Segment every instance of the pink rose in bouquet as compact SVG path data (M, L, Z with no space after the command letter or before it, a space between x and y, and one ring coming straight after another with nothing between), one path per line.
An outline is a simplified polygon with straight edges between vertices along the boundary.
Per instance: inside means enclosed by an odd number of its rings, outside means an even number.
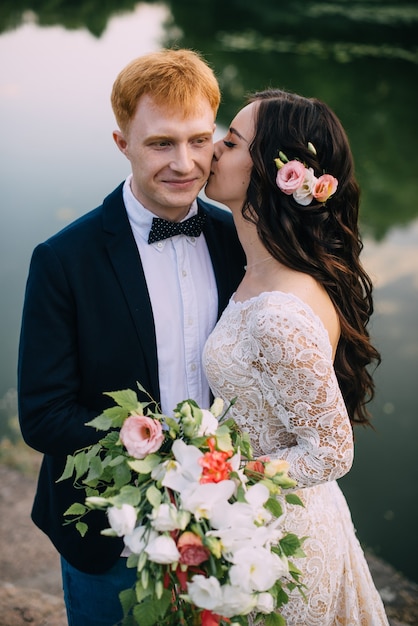
M124 422L120 432L120 439L130 455L137 459L144 459L148 454L158 451L164 440L164 436L161 423L160 421L143 415L131 415Z

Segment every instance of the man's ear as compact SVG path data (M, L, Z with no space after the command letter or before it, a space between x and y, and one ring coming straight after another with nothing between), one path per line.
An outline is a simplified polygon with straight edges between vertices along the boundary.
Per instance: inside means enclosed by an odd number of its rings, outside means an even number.
M112 134L114 140L117 146L122 153L126 156L127 156L127 142L123 134L120 130L114 130Z

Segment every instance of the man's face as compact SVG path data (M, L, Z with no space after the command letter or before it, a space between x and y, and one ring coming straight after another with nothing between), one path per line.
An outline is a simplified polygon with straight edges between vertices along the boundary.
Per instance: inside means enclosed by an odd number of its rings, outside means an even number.
M214 114L208 102L203 98L194 115L185 118L177 111L172 111L156 105L150 96L145 95L140 100L135 114L126 132L114 131L113 136L118 147L130 161L133 175L132 190L135 197L149 210L158 216L173 221L180 221L187 213L191 204L208 179L213 153Z

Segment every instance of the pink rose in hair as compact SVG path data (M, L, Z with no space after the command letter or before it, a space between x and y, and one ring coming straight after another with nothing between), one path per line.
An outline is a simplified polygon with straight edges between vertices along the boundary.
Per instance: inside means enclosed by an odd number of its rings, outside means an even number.
M295 201L299 204L303 206L308 206L311 202L313 198L313 190L315 186L317 180L315 176L312 168L304 168L304 176L303 183L297 188L293 194Z
M120 439L130 455L137 459L143 459L149 454L157 451L164 441L164 437L161 424L159 420L150 418L143 415L132 415L125 420L120 432Z
M280 190L284 192L285 194L290 195L302 185L305 177L305 166L299 161L293 160L284 164L278 171L276 179L276 183Z
M333 175L325 174L318 178L314 187L313 191L313 195L315 199L319 202L325 202L330 196L334 194L337 188L338 183L337 179L332 176Z

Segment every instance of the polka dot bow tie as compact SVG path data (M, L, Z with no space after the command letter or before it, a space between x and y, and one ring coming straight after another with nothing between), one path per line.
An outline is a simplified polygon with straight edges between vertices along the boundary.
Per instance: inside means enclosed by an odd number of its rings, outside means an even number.
M205 219L205 215L195 215L190 218L181 222L173 222L159 218L153 218L152 224L148 239L148 244L151 244L161 240L169 238L175 235L182 234L192 237L198 237L201 233Z

